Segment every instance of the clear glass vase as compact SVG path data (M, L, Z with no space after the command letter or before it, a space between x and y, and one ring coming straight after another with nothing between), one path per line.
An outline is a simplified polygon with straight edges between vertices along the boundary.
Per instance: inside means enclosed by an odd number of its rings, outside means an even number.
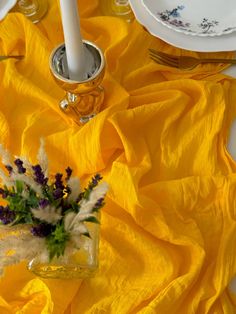
M95 273L98 268L99 239L100 229L99 224L86 222L86 225L89 231L90 237L82 236L80 248L74 248L66 249L64 255L58 258L54 257L52 261L44 261L40 253L28 263L28 269L38 276L45 278L64 279L81 278L92 277Z
M23 14L33 22L36 23L40 21L45 15L47 12L48 8L48 4L47 0L18 0L16 5L13 10L16 12L19 12Z

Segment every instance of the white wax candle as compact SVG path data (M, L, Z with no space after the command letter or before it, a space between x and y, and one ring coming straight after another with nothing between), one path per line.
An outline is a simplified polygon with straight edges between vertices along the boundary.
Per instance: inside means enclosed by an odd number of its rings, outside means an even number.
M77 0L60 0L61 14L64 36L69 74L69 78L73 80L82 80L86 78L86 68L85 51L82 40L80 29L80 21L79 17L78 10Z

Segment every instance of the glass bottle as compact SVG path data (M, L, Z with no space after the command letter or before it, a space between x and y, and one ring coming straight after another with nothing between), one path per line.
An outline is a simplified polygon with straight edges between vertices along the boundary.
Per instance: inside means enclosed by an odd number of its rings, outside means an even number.
M13 11L22 13L34 23L36 23L40 21L44 16L47 12L48 8L48 4L47 0L18 0L15 7L14 7Z

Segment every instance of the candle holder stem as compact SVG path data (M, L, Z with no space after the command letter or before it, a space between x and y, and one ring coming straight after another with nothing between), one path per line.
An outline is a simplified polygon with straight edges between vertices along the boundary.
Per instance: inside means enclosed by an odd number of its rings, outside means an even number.
M83 124L87 122L93 118L99 111L104 99L104 90L102 86L98 86L90 92L84 94L67 92L65 97L60 103L60 109L79 125Z

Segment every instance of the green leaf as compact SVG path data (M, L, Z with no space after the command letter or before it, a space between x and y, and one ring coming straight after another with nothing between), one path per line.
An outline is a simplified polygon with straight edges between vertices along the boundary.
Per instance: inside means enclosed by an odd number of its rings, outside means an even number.
M80 206L75 202L71 204L72 208L75 213L78 213L80 209Z
M53 185L48 186L47 184L47 186L43 188L43 194L49 201L51 204L54 200L53 193Z
M89 199L89 196L91 192L92 191L88 189L84 189L86 190L83 192L83 198L87 200Z
M34 196L30 196L27 200L27 205L26 203L27 208L38 208L39 204L38 198Z
M17 193L20 193L21 194L24 188L24 183L22 181L16 180L16 189Z
M67 242L69 241L69 235L65 230L63 225L57 225L55 230L48 236L47 235L46 241L47 247L49 251L49 257L51 261L55 256L58 257L64 254Z

